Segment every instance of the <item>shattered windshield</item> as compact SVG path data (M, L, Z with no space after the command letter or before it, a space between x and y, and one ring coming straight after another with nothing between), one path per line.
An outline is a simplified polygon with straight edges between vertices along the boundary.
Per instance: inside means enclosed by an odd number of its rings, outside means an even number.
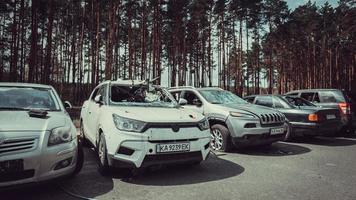
M29 87L0 87L0 110L20 110L41 109L51 111L55 111L60 110L59 106L55 99L52 89L33 88Z
M247 104L247 102L236 95L228 91L222 90L203 90L199 91L204 98L209 102L213 104Z
M111 90L110 105L130 106L134 106L167 107L177 107L178 104L171 95L171 94L164 89L157 87L150 87L146 85L123 86L119 85L112 85Z

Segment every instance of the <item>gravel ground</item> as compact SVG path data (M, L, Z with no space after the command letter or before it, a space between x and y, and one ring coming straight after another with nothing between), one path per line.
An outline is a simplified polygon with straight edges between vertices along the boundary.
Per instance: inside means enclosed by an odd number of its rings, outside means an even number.
M273 199L289 200L312 199L333 199L352 200L356 199L356 136L349 137L329 138L299 139L292 143L277 142L270 147L253 148L227 153L219 152L211 155L208 160L204 162L199 166L190 167L184 166L172 166L159 169L152 169L140 172L134 176L125 171L114 170L109 176L103 177L97 172L96 157L92 149L85 149L85 162L83 170L75 178L71 179L18 189L0 192L0 200L29 199L41 200L46 199L56 200L71 199L78 199L68 194L68 192L95 199L133 199L176 200L203 199L207 200L224 199L228 200L247 199L262 199L266 200Z

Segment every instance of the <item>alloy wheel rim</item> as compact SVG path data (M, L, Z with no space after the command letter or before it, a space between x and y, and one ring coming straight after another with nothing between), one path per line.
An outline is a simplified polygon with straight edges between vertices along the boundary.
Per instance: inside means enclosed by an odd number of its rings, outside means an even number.
M103 143L104 142L100 142L99 147L99 153L98 151L100 161L102 165L104 165L105 155L105 147Z
M210 146L211 146L213 150L221 150L221 149L223 145L223 139L221 131L217 129L213 129L211 132L211 141Z

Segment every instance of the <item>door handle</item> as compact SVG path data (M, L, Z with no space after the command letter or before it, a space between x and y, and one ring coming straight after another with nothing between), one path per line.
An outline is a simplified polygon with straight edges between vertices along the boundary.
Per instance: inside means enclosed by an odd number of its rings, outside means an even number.
M90 114L91 114L90 110L89 113Z

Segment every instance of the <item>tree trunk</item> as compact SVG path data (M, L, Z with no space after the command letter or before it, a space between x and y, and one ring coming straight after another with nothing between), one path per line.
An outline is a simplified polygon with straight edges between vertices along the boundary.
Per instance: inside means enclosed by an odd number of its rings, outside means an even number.
M10 72L10 81L12 81L16 82L17 80L17 72L18 54L18 33L17 10L17 0L14 1L13 21L12 28L11 27L12 32L11 51L11 55Z
M109 5L108 20L108 25L106 49L106 58L105 75L105 79L107 80L111 80L112 78L112 74L113 56L113 47L115 42L115 38L116 24L115 15L117 11L117 5L118 7L117 1L111 0L110 1Z
M54 13L53 4L53 0L49 0L49 11L47 31L47 38L46 57L46 61L44 65L44 79L43 83L48 84L50 84L50 76L52 67L51 64L52 43L52 37L53 23Z
M37 14L38 0L32 0L31 13L31 45L29 63L29 68L28 81L30 82L34 82L34 73L37 67L37 43L38 31L37 33L38 27Z

